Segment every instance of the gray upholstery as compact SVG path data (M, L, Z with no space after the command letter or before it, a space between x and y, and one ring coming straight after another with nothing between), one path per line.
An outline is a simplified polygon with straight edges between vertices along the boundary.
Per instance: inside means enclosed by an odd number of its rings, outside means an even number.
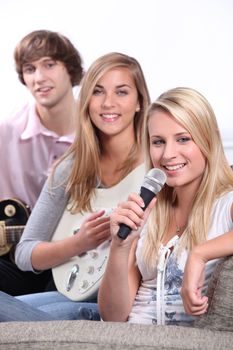
M15 350L31 349L38 350L67 350L74 350L78 349L83 350L106 349L127 350L138 349L142 350L151 349L169 350L182 349L198 349L203 350L222 349L233 349L233 257L229 257L219 264L213 275L209 286L210 304L208 313L197 319L194 327L160 326L137 325L121 323L110 323L91 321L58 321L36 322L18 322L0 323L0 349Z
M225 259L219 263L213 274L208 288L209 304L208 312L200 318L195 322L195 327L202 327L217 330L233 331L233 256L232 256Z
M221 332L195 328L190 328L171 326L157 326L137 325L121 323L107 323L95 321L49 321L45 322L38 322L4 323L0 324L1 343L0 350L4 349L11 350L15 349L19 350L28 349L54 349L58 350L63 349L109 349L129 350L134 349L171 349L201 349L205 350L214 349L231 349L233 346L233 334L229 332Z

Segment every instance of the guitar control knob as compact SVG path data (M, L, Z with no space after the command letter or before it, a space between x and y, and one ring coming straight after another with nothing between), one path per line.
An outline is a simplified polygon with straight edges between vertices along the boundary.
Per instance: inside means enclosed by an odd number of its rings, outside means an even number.
M82 289L86 289L88 286L88 281L87 280L83 280L80 284L80 286Z
M95 251L92 251L89 253L91 258L93 259L97 259L98 255L99 254Z
M87 269L87 273L89 274L93 274L94 272L94 266L88 266Z
M7 217L13 217L16 213L16 209L12 204L8 204L4 209L4 212Z

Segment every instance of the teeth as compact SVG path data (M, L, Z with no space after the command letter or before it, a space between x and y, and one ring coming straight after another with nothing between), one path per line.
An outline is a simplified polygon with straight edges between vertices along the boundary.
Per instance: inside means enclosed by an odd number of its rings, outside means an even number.
M166 169L169 170L177 170L182 168L186 165L184 164L178 164L180 165L169 166L165 166Z
M110 119L115 118L119 115L115 114L102 114L102 118L103 117L107 119Z

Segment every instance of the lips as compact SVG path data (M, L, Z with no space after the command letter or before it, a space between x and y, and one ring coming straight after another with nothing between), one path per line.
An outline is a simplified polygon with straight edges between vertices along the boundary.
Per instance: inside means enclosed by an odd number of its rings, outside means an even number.
M109 114L104 113L99 115L102 117L101 118L105 120L106 121L111 122L109 121L114 121L119 118L120 115L116 113L107 113Z
M36 88L36 92L42 93L46 93L50 91L51 89L52 91L52 87L46 87L48 86L44 87L41 87L37 89Z
M164 166L165 169L169 171L175 171L181 169L186 165L185 163L181 163L181 164L172 165L168 165Z

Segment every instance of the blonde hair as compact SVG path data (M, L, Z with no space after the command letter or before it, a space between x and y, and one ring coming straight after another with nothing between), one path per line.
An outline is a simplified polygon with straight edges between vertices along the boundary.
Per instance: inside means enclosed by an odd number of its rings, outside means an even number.
M137 90L140 110L135 112L134 123L135 141L130 151L126 160L120 169L122 172L122 178L126 175L133 169L141 154L142 148L142 137L144 126L146 111L150 102L149 94L144 75L140 66L136 59L121 53L116 53L112 52L97 59L90 67L86 73L82 82L81 87L77 112L77 127L75 139L69 150L59 161L67 157L72 157L73 161L72 168L68 180L66 190L70 197L70 201L72 204L72 211L91 210L90 199L96 188L97 178L101 179L100 166L101 146L96 128L92 122L89 113L89 103L98 80L107 72L112 69L120 67L128 68L131 73Z
M191 249L195 245L201 243L207 239L211 216L211 211L216 198L233 188L233 173L226 159L216 118L213 109L203 95L193 89L184 87L179 87L170 90L164 93L153 103L150 106L147 113L145 127L145 150L147 157L148 168L153 167L149 154L150 142L148 130L148 121L155 111L162 110L167 112L190 133L194 141L199 148L206 160L206 165L199 189L194 199L192 210L189 216L188 224L181 239L181 248ZM148 231L145 238L143 249L143 255L148 266L154 266L159 248L170 223L171 211L171 206L176 202L176 194L174 189L165 185L158 195L158 200L154 209L148 221Z

